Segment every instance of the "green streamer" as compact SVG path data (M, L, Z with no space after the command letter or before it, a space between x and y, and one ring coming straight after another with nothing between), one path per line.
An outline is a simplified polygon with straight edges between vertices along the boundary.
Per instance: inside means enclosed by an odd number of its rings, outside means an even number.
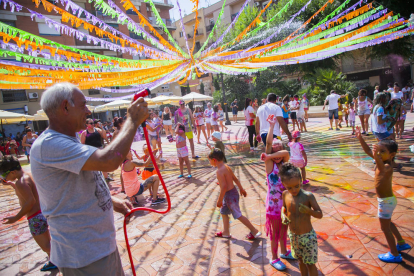
M177 43L168 30L168 29L160 16L157 9L154 4L152 0L144 0L145 2L150 4L152 11L155 15L156 16L157 24L162 27L164 31L167 35L170 42L173 43L177 50L178 49L184 57L189 58L189 55L183 51L179 45Z

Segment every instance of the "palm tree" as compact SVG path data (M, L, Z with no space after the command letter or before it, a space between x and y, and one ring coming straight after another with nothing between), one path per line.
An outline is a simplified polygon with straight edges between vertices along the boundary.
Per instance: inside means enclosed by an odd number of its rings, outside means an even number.
M335 90L339 94L343 94L348 93L352 96L356 96L357 89L354 83L346 80L346 76L339 72L334 71L329 69L317 68L313 74L309 74L306 78L311 84L311 86L307 91L310 102L313 105L322 105L328 94L329 95L331 90Z

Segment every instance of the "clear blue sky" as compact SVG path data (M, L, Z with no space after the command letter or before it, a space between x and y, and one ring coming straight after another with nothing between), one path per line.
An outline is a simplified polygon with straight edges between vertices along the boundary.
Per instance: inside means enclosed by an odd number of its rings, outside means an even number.
M178 0L182 11L182 16L184 16L184 11L185 11L187 15L191 13L194 5L190 0ZM176 21L180 19L179 11L177 5L177 0L169 0L174 6L174 8L170 10L170 18L174 21ZM199 0L199 8L206 7L215 3L219 2L219 0Z

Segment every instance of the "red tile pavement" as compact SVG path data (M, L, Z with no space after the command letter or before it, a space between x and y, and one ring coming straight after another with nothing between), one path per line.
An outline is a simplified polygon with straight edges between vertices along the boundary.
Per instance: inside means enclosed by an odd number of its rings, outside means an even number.
M163 138L163 150L166 161L161 167L172 201L172 211L166 215L150 213L136 213L128 226L129 241L138 275L300 275L297 261L285 261L288 270L280 273L269 265L270 243L265 236L255 241L244 240L248 230L237 221L231 220L232 239L216 239L213 234L222 227L219 209L215 207L220 188L216 185L215 171L209 164L206 156L209 150L204 144L196 145L196 153L202 158L191 162L193 169L193 180L178 179L178 163L175 146ZM388 251L385 239L380 229L377 215L377 204L373 180L373 164L362 151L357 140L351 136L350 128L344 128L340 131L327 131L327 120L323 118L312 118L308 124L308 133L303 134L302 142L307 150L309 159L307 171L311 185L304 188L314 193L324 213L323 220L312 219L314 228L318 235L319 255L318 269L320 275L414 275L414 250L403 252L404 264L386 264L378 260L377 255ZM230 127L230 131L223 134L227 157L232 168L248 193L248 197L242 198L240 204L242 212L264 233L266 187L263 164L258 159L261 152L249 152L246 129L241 122ZM42 273L38 270L46 260L45 254L37 247L29 232L26 221L23 219L14 225L0 225L0 275L55 275L56 272ZM399 203L392 218L407 242L414 246L414 157L408 147L414 139L414 132L407 131L403 139L398 141L400 149L396 160L404 165L402 171L394 173L394 191ZM9 187L0 187L0 218L16 213L19 207L17 199ZM122 229L122 216L115 213L116 237L126 275L132 275ZM126 197L120 193L119 169L114 175L115 181L109 183L112 193L118 197ZM411 130L414 124L414 114L408 114L406 130ZM143 141L133 143L133 148L140 152ZM375 142L372 136L367 138L370 144ZM24 170L30 170L30 166L26 165ZM163 205L156 208L162 209L167 206ZM145 204L149 205L148 196Z

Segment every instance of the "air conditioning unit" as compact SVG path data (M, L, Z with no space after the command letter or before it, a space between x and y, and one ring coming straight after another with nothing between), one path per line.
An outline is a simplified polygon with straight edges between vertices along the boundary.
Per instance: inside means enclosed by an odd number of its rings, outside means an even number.
M112 95L103 95L103 98L112 98Z
M38 99L38 93L28 93L29 97L29 99Z

